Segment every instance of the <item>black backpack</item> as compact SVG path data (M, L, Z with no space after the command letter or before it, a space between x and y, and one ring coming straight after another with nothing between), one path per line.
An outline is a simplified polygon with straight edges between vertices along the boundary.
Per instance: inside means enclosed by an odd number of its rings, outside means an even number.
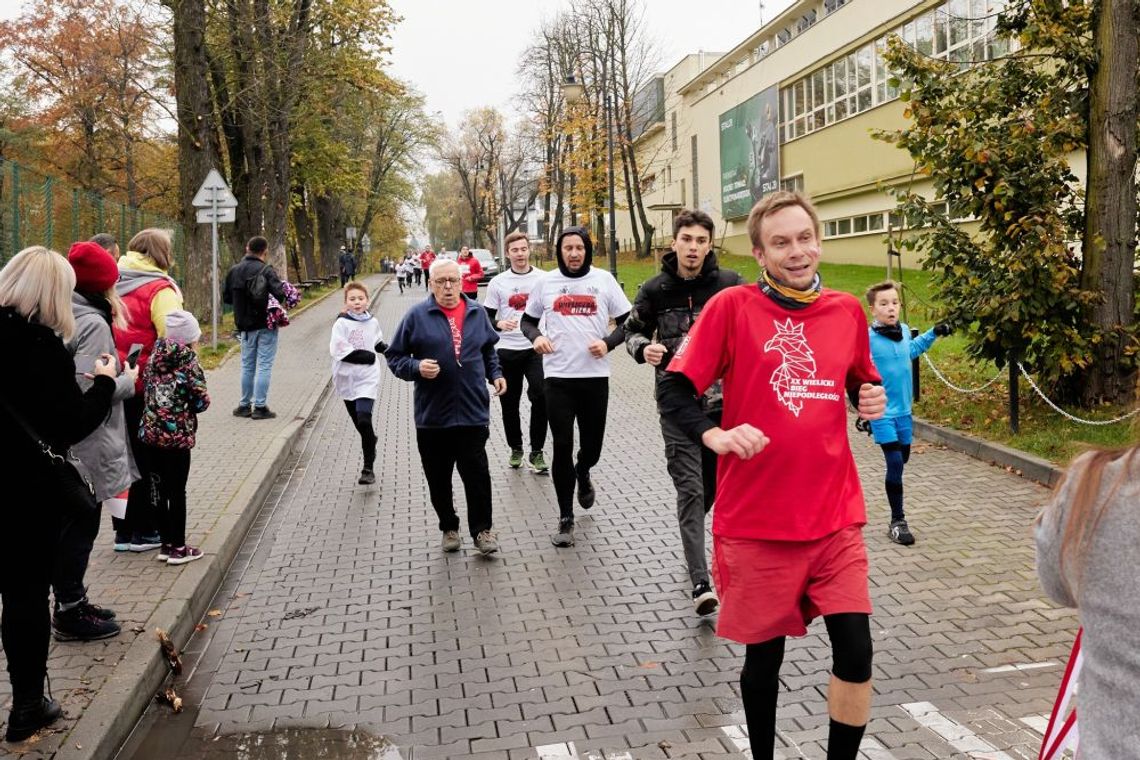
M266 272L271 266L266 262L259 271L248 279L246 284L248 293L253 300L258 301L267 299L269 286L268 278Z

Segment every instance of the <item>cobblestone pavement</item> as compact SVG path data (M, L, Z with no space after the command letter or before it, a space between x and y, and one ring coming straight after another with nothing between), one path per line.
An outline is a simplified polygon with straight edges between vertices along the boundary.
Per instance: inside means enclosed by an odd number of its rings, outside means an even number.
M287 743L298 728L322 729L346 742L334 729L365 731L390 739L385 753L336 756L399 758L738 758L747 756L737 684L743 649L716 638L712 624L692 611L651 392L651 371L615 354L607 446L594 476L598 506L579 517L576 547L556 551L548 541L557 514L549 478L506 468L507 449L497 418L489 445L502 553L492 560L476 555L466 535L463 552L443 555L414 445L410 385L384 373L376 415L381 442L380 483L357 487L358 443L340 404L330 401L311 424L290 468L281 476L213 604L217 612L188 646L189 677L178 685L191 708L178 717L158 707L148 713L120 758L215 758L209 747L236 734L270 732ZM1042 717L1047 716L1075 628L1074 616L1043 601L1034 575L1030 525L1045 490L1006 472L945 450L917 444L907 475L908 512L919 543L906 549L887 540L880 451L861 435L853 441L874 517L866 532L871 555L876 695L863 755L874 760L1035 757ZM789 642L780 701L778 758L824 758L829 647L819 621L805 638ZM387 334L422 290L385 299L379 316Z
M336 293L310 307L282 332L268 399L269 406L280 414L276 419L255 422L230 416L240 397L240 359L235 356L207 376L212 407L201 416L197 447L193 453L188 494L187 539L196 544L214 529L227 506L247 481L270 441L280 434L304 403L328 379L327 349L329 326L343 304ZM177 569L155 561L155 553L113 553L110 518L105 512L87 576L90 600L116 611L124 633L102 642L52 642L48 666L53 692L66 711L66 718L58 722L53 732L43 732L37 740L21 745L0 744L0 757L8 757L20 751L28 757L51 756L99 692L164 599L181 573L200 571L199 562ZM6 720L11 693L7 677L0 679L0 720ZM385 277L366 278L373 287L384 281ZM0 651L0 665L7 664Z

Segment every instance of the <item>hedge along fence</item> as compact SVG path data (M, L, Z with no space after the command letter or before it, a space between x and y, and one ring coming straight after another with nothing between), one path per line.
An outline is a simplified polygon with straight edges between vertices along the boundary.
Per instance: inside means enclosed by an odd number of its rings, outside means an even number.
M144 228L157 227L170 230L174 244L175 260L171 272L177 280L185 270L186 236L181 225L169 217L108 199L94 192L81 189L12 161L0 159L0 265L5 264L16 252L33 245L42 245L65 254L72 242L88 239L98 232L106 232L115 236L124 252L131 237Z

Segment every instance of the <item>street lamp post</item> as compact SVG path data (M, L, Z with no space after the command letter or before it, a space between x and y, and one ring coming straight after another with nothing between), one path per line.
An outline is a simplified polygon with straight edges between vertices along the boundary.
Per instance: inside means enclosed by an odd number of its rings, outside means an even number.
M607 152L608 157L607 168L609 217L608 224L608 246L609 269L613 277L617 277L616 211L614 202L615 188L613 146L611 123L611 101L609 93L605 93L603 103L604 127L606 132ZM584 86L576 81L575 76L571 75L566 77L562 86L564 99L571 106L579 102L584 98L585 90ZM605 72L603 68L601 81L605 82Z

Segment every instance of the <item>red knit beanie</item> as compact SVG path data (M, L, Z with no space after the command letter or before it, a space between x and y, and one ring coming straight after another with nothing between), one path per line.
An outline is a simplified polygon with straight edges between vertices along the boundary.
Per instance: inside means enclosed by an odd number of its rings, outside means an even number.
M68 260L76 274L76 290L89 293L102 293L113 287L119 278L118 266L111 254L97 244L90 242L79 242L72 245L68 253Z

